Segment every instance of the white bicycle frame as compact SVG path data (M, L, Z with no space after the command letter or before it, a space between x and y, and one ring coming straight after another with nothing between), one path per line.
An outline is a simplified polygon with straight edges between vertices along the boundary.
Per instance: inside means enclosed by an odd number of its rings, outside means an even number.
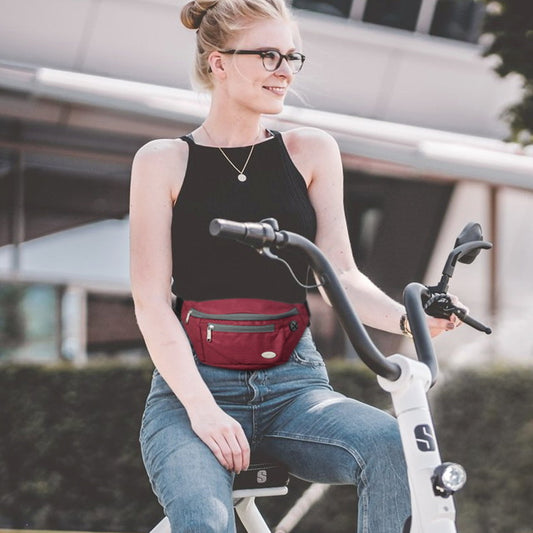
M211 223L210 230L212 235L232 238L257 247L267 257L277 259L268 246L273 244L280 248L287 246L297 248L305 253L317 278L321 283L345 331L360 357L370 369L376 372L380 387L390 393L399 427L408 473L412 510L410 527L406 527L402 533L456 533L453 490L444 490L437 474L443 466L441 459L427 397L427 393L436 378L438 369L421 302L422 293L428 295L428 288L416 283L409 284L403 293L419 361L398 354L385 358L373 344L354 312L330 264L320 250L311 242L299 235L285 231L278 231L276 220L267 219L258 223L241 223L216 219ZM233 491L234 506L239 517L248 533L271 533L255 504L255 497L287 494L287 486L259 489ZM477 244L468 243L455 248L449 258L444 270L442 283L447 282L458 259L475 249L490 248L491 244L479 239ZM150 533L170 533L170 522L165 517ZM489 334L491 330L468 316L461 316L462 320Z
M456 533L455 518L455 508L452 496L446 497L436 495L433 489L433 478L435 471L442 463L426 394L431 384L431 372L425 364L398 354L387 358L401 367L401 374L397 381L390 381L378 376L378 382L383 389L391 394L392 400L399 426L408 472L412 509L410 533Z

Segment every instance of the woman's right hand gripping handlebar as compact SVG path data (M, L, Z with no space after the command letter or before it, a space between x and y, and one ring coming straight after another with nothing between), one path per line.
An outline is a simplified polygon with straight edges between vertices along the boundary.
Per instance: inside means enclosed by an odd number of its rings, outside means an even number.
M138 151L133 162L130 197L130 265L131 285L137 321L149 352L155 366L187 411L193 430L226 469L238 472L248 467L250 454L249 444L240 424L228 415L219 407L201 376L195 363L187 337L172 308L171 301L170 282L172 275L172 255L170 245L170 232L173 206L179 193L185 172L188 150L185 142L178 140L163 139L148 143Z

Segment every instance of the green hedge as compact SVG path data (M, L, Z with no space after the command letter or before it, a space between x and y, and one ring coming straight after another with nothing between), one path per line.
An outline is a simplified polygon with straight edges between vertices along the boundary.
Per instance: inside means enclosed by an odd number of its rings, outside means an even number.
M459 529L460 533L533 533L533 368L513 369L493 368L484 372L467 371L450 377L439 390L433 403L442 458L462 463L467 469L468 481L463 491L456 496Z
M98 366L84 369L12 366L2 366L0 370L0 394L2 438L0 442L0 513L5 525L14 528L141 531L159 519L161 512L153 497L143 469L138 446L138 432L142 408L149 383L150 369L122 366Z
M141 532L149 530L161 517L161 510L152 493L140 458L138 433L144 401L150 383L151 367L102 364L78 370L70 367L0 366L0 527ZM469 479L467 486L456 498L461 533L533 533L533 508L530 504L533 485L533 370L493 369L485 373L464 372L450 377L431 394L443 458L460 462L467 468ZM356 513L355 492L352 487L332 487L321 502L312 509L295 531L353 533ZM381 407L390 407L389 398L379 388L369 371L345 362L329 362L332 383L340 391ZM289 496L258 500L270 524L275 524L308 484L292 479Z

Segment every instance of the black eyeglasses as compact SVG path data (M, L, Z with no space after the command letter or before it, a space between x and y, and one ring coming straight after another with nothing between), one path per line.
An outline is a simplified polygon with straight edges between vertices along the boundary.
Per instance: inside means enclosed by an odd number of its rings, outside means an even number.
M271 72L275 71L280 67L283 60L285 59L290 67L293 74L298 73L301 69L306 58L301 52L291 52L287 54L282 54L276 50L242 50L232 49L230 50L220 50L219 52L224 54L247 55L257 55L261 57L263 66L267 71Z

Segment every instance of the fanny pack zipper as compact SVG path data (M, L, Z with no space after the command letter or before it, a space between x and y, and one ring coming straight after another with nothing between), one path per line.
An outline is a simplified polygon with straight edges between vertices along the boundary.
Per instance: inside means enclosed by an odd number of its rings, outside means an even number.
M221 314L215 314L205 313L192 308L191 307L186 316L185 323L188 323L191 317L216 320L235 320L248 321L271 320L286 318L298 314L298 309L294 308L286 312L274 315L266 314L243 313Z
M212 337L213 331L227 332L248 333L271 332L275 331L275 327L274 324L262 325L237 325L215 324L208 324L207 328L207 332L206 336L207 342L212 342Z

